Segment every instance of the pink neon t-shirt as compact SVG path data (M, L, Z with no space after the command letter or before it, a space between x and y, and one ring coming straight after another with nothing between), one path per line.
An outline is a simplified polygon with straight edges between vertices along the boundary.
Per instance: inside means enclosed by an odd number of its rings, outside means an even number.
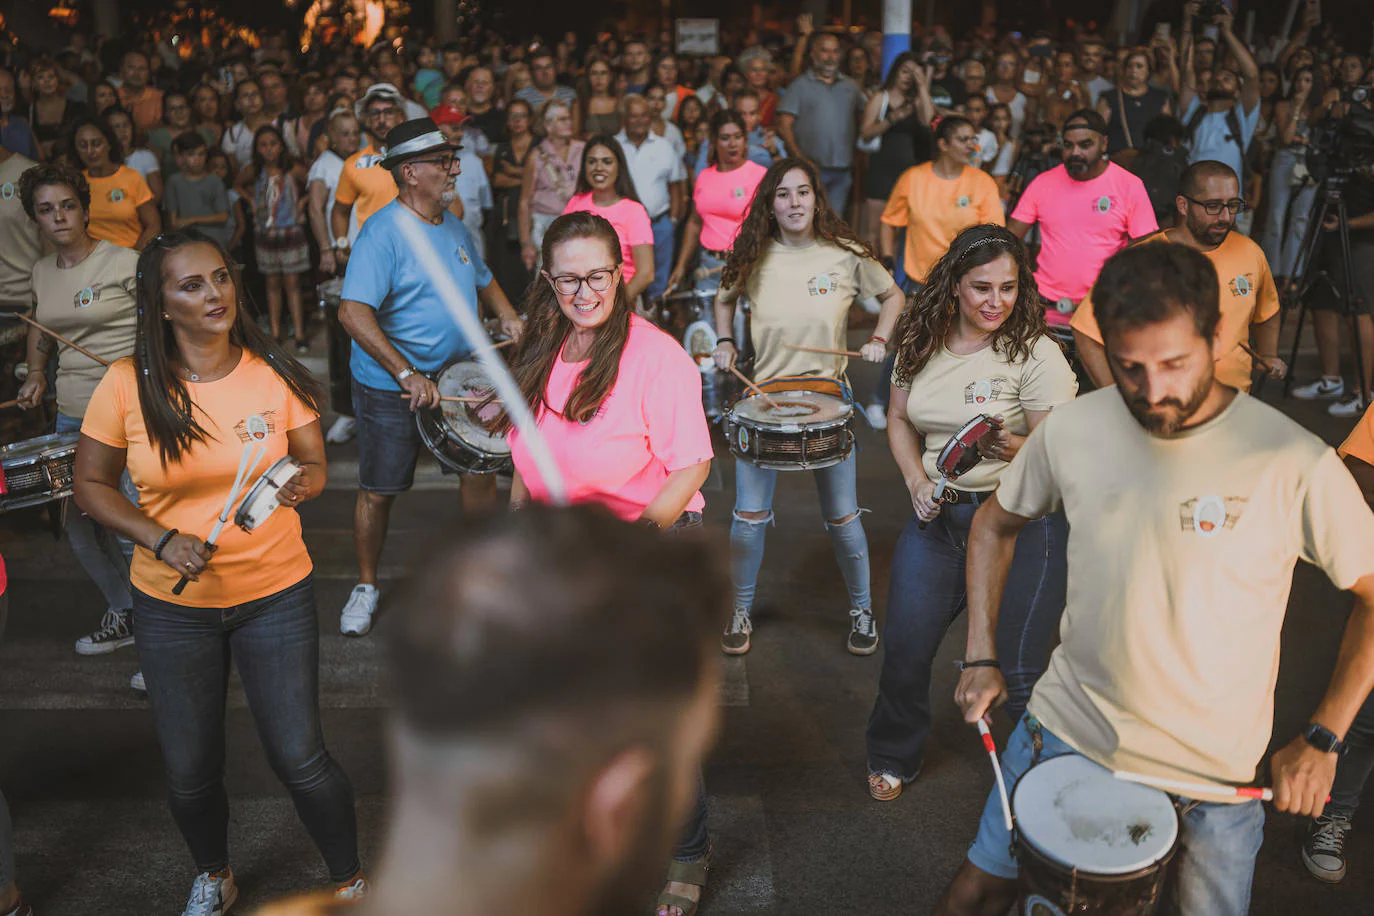
M1040 225L1042 241L1035 278L1041 294L1052 302L1067 298L1078 304L1088 295L1105 261L1133 240L1158 231L1158 225L1146 190L1140 178L1111 162L1103 174L1087 182L1072 179L1063 164L1036 177L1026 189L1010 217L1013 221ZM1046 317L1051 324L1068 325L1071 316L1049 308Z
M620 242L622 258L622 277L627 284L636 273L632 249L638 245L653 245L653 238L651 222L644 206L638 202L624 197L608 207L595 205L592 191L572 196L564 210L564 214L583 211L590 212L603 217L614 227Z
M732 247L757 188L767 170L757 163L745 160L744 164L728 172L720 172L716 166L708 167L698 175L693 194L693 201L702 222L700 241L702 247L715 251L727 251Z
M633 315L616 382L594 418L585 425L566 419L561 413L586 363L570 363L556 359L547 384L545 398L548 406L539 408L536 421L564 478L570 503L598 502L625 520L634 521L657 495L670 473L710 460L714 455L702 403L700 370L677 341L637 315ZM535 501L548 502L549 492L524 441L515 430L509 436L514 464ZM700 491L690 499L686 510L701 511L705 503Z

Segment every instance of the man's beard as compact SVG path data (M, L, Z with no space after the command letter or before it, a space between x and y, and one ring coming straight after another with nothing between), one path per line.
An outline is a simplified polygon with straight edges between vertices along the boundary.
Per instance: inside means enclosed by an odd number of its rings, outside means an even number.
M1125 403L1135 420L1151 435L1168 438L1176 435L1198 411L1210 393L1215 377L1209 372L1199 383L1185 403L1170 398L1152 406L1141 396L1128 394L1120 379L1116 378L1117 385ZM1113 366L1112 370L1114 378L1116 371Z
M655 889L661 886L665 871L665 863L683 825L669 822L668 788L666 775L661 769L646 789L648 800L645 806L645 817L635 841L627 845L629 856L594 892L589 906L583 911L590 916L640 916L651 909L645 907Z
M1214 224L1210 226L1202 225L1190 217L1186 221L1186 229L1199 244L1215 247L1223 243L1232 230L1234 225L1228 223Z
M1066 169L1071 176L1076 177L1085 175L1091 170L1092 166L1086 159L1075 157L1071 157L1065 160Z
M440 197L440 201L444 209L448 209L458 197L458 194L455 187L450 186L445 188L441 193Z
M1233 92L1222 89L1209 89L1206 94L1206 99L1208 102L1217 101L1234 101L1235 95Z

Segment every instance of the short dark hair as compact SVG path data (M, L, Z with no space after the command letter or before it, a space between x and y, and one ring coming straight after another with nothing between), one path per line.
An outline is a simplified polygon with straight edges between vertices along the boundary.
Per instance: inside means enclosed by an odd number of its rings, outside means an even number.
M88 182L81 172L60 164L52 163L32 166L22 173L18 183L23 210L31 220L36 220L35 207L35 195L40 188L51 186L66 186L73 191L86 211L90 210L91 194Z
M173 150L177 153L188 153L198 149L207 148L209 145L202 134L195 130L187 130L178 135L172 142Z
M1181 311L1189 313L1199 335L1210 341L1214 335L1220 318L1218 277L1212 262L1200 252L1185 245L1168 242L1150 242L1129 247L1107 260L1092 289L1094 312L1104 339L1115 330L1139 328L1164 321Z
M1228 177L1240 183L1234 169L1225 163L1215 160L1201 160L1190 165L1180 178L1179 193L1184 196L1194 198L1200 193L1201 185L1209 179L1216 177Z

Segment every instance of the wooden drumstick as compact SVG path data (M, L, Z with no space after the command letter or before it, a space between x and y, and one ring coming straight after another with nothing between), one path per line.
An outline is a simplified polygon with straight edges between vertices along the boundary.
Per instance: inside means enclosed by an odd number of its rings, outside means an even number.
M18 405L18 399L0 402L0 409L6 409L14 407Z
M53 331L36 321L22 314L15 313L15 316L52 338L108 368L110 362L98 356L90 351Z
M486 403L488 398L467 397L453 396L441 396L440 400L446 402L451 402L473 404L479 404ZM407 398L411 395L404 393L399 393L398 396L402 398Z
M1245 341L1241 341L1239 345L1259 366L1267 372L1270 370L1271 364L1269 359L1261 355Z
M749 390L761 397L770 408L777 409L781 406L764 392L747 377L732 365L729 370L740 380L744 383Z
M862 358L862 353L857 351L830 349L787 344L785 348L795 351L805 352L829 355L842 356L858 358Z

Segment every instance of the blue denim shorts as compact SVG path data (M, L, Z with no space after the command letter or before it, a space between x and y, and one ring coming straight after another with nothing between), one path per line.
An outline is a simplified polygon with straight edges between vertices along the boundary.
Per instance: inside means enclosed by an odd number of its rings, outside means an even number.
M362 384L355 378L351 387L358 446L358 466L359 486L364 490L386 495L398 494L411 489L418 456L423 443L408 399L401 397L398 392L373 388Z

